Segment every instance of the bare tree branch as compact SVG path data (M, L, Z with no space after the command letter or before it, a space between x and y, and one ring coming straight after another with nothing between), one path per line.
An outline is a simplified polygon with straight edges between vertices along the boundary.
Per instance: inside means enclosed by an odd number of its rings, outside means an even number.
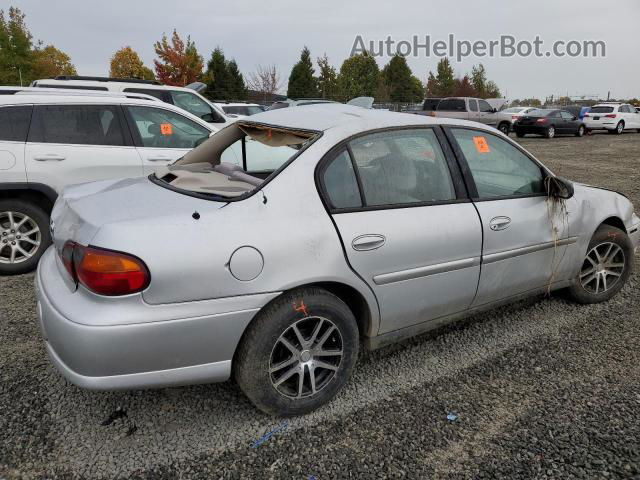
M282 88L282 81L280 75L277 71L275 65L268 65L266 66L258 65L255 72L250 73L247 79L247 84L249 89L263 94L265 102L272 99L270 98Z

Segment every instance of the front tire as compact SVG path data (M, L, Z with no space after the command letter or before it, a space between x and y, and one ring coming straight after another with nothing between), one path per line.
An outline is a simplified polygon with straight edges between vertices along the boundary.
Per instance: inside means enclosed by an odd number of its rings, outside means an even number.
M508 122L503 122L498 125L498 130L504 134L508 136L510 131L511 126L510 125Z
M259 313L247 330L234 356L234 376L241 389L254 405L265 413L281 416L289 416L305 414L329 402L347 382L358 356L359 336L355 317L347 305L334 295L320 288L303 288L283 295Z
M590 242L582 265L573 285L568 288L568 293L571 299L579 303L587 304L607 301L621 290L632 272L634 255L631 241L625 232L617 228L607 225L601 225L594 234Z
M39 207L29 202L17 199L0 200L0 275L10 275L26 273L35 269L40 258L51 242L49 227L49 216Z

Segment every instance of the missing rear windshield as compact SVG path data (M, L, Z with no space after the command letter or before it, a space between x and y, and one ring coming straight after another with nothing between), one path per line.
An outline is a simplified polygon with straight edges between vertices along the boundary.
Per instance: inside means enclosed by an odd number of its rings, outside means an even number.
M244 122L236 122L217 133L173 164L157 171L154 178L157 182L174 189L215 199L231 200L244 198L258 189L278 171L321 135L315 132Z

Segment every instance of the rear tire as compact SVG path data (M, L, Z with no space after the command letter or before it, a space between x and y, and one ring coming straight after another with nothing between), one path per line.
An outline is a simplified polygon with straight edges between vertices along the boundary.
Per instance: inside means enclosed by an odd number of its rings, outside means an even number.
M544 137L547 138L554 138L555 136L555 127L553 126L549 126L544 133Z
M257 408L268 414L283 416L289 416L305 414L329 402L347 382L358 356L359 336L355 317L347 305L335 295L318 288L305 288L290 292L277 299L258 314L246 331L234 357L234 376L241 389Z
M26 201L17 199L0 200L0 275L10 275L27 273L35 269L40 258L51 242L49 227L49 216L38 206Z
M584 136L585 132L585 127L582 125L580 125L575 135L578 137L580 137Z
M623 133L625 124L624 125L624 121L620 121L616 126L616 128L612 130L608 130L608 133L613 134L619 135Z
M582 265L573 285L567 289L568 296L576 302L586 304L603 302L608 300L621 290L632 272L634 255L632 243L625 232L617 228L607 225L601 225L594 234L590 242Z
M517 130L515 132L517 137L519 138L523 138L525 135L525 133L521 131Z

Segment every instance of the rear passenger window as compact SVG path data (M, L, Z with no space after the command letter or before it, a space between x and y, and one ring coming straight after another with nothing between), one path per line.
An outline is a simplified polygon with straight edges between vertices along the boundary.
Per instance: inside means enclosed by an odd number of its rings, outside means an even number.
M466 111L465 100L463 99L444 99L440 101L437 107L437 111L455 111L464 112Z
M6 141L25 142L26 140L31 116L32 106L9 106L0 108L0 141Z
M455 192L446 161L435 134L432 129L417 129L392 131L373 134L358 138L350 143L351 148L362 186L364 198L367 206L380 206L449 201L456 198Z
M125 145L122 126L118 114L116 106L108 105L61 105L43 106L35 105L28 141L31 142L69 144L88 145L103 145L118 146Z
M344 151L333 159L324 171L323 178L323 183L330 203L333 208L350 208L361 207L362 205L356 178L350 156L346 151Z
M517 148L501 138L482 131L463 129L451 129L453 134L468 164L478 191L479 199L485 199L545 193L542 168L534 162Z

